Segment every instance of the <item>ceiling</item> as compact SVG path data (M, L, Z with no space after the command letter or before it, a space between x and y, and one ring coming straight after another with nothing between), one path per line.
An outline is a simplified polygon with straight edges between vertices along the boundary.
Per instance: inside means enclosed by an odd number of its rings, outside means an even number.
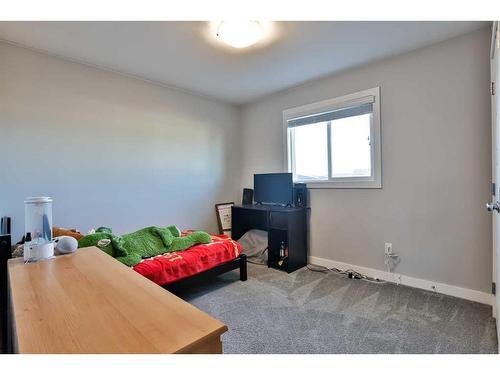
M267 94L294 86L312 79L435 43L487 26L486 22L272 22L271 37L245 50L238 50L223 46L214 39L208 22L177 22L0 22L0 38L21 45L64 57L187 90L236 104L249 102Z

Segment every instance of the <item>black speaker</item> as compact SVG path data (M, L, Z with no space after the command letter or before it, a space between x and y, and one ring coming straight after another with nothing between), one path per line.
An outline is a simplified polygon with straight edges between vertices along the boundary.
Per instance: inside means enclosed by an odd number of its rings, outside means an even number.
M252 205L253 203L253 189L245 188L243 190L242 200L242 204L245 205Z
M11 234L11 218L6 216L4 216L3 218L2 216L0 223L1 223L0 230L0 234Z
M294 186L293 192L293 196L294 206L296 207L307 208L308 206L307 185L303 183L295 183Z
M7 307L8 300L7 281L7 262L11 257L11 239L10 235L0 235L0 330L2 338L2 346L4 351L6 352L8 347L8 327L7 316L8 312Z

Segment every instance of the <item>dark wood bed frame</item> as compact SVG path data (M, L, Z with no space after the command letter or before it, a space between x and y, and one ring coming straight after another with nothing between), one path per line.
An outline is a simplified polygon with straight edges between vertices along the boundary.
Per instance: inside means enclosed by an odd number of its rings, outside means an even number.
M174 293L179 290L195 286L210 280L221 274L237 269L240 271L240 281L247 281L247 258L245 254L241 254L240 256L230 261L188 277L165 285L162 287Z
M0 353L4 352L9 352L10 344L10 331L8 321L8 316L9 312L8 305L8 289L7 262L11 257L11 242L9 235L0 235L0 320L1 342ZM247 281L247 259L246 255L243 254L228 262L219 265L199 273L163 286L166 290L174 293L210 280L221 274L237 269L239 269L240 277L241 281Z

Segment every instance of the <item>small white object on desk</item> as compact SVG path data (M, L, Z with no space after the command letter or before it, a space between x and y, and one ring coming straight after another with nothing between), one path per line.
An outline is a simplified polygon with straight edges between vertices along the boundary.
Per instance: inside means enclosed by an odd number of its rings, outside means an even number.
M78 242L74 237L68 236L59 236L54 239L56 253L63 254L72 253L76 251L78 247Z

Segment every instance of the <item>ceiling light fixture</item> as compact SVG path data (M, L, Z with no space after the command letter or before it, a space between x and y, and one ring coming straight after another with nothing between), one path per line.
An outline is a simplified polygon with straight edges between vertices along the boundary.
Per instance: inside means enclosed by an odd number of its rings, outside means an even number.
M235 48L246 48L258 42L264 35L264 30L260 22L256 21L223 21L218 25L216 33L217 37L225 43Z

